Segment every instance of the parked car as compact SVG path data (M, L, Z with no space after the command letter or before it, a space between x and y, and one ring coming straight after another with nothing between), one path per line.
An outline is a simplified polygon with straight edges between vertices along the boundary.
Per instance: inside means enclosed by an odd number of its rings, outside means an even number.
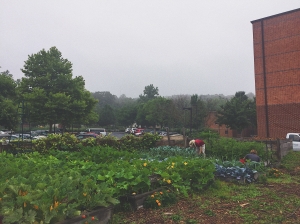
M153 133L155 131L152 129L144 129L144 133Z
M87 130L86 128L86 132L91 132L96 134L98 135L102 134L100 135L105 136L107 135L105 128L88 128Z
M293 147L293 151L300 151L300 133L287 133L286 138L287 139L291 139L292 141Z
M83 134L79 134L75 137L78 137L76 138L80 140L90 138L95 138L100 135L93 133L81 133Z
M0 134L0 142L2 142L2 144L7 144L12 141L17 140L20 138L16 135L4 134Z
M137 129L136 129L134 134L135 136L139 136L143 134L144 134L144 129L139 128Z
M34 136L47 136L49 132L48 130L34 130L36 131L31 131L31 135Z
M137 128L131 128L130 133L131 134L135 134L135 132Z
M167 136L167 132L163 131L162 131L158 134L162 136Z
M35 140L45 138L47 138L47 136L43 135L35 135L37 136L33 136L32 139Z
M0 131L0 134L14 134L14 131L6 129L4 129Z
M26 133L27 134L23 133L25 134L19 133L17 133L14 135L18 136L18 137L21 141L22 139L25 140L31 140L32 138L32 136L31 135Z

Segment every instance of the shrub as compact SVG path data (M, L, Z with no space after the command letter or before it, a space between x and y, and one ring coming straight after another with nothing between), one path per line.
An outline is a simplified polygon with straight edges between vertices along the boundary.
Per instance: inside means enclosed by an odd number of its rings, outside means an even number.
M33 141L33 150L36 151L42 152L46 152L50 150L70 151L79 151L81 147L82 146L80 141L78 140L74 134L64 133L63 135L59 134L50 134L46 137L48 138L43 138L36 140Z

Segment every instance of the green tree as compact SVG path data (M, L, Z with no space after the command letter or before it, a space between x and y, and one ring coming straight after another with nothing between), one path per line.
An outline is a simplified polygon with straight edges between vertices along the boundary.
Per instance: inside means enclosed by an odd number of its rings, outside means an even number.
M222 105L220 110L218 110L217 119L217 123L221 125L223 124L233 130L237 130L240 133L242 133L242 130L249 127L254 125L254 121L253 121L256 117L256 113L255 102L252 101L254 100L249 100L248 98L243 91L239 91L241 92L236 92L235 96L230 100L228 101L223 105Z
M22 70L25 76L21 80L19 89L20 97L24 101L29 103L31 115L30 117L32 121L42 124L49 124L50 132L52 131L52 124L57 123L61 123L64 127L69 126L74 123L84 123L86 124L97 120L97 117L94 108L97 102L92 96L90 92L85 89L85 83L82 76L72 77L72 63L62 57L61 53L56 47L52 47L47 51L44 49L35 54L29 55Z
M100 124L98 125L102 125L106 126L107 125L111 125L115 124L115 118L114 111L112 107L108 105L105 105L100 111L100 115L98 123Z
M146 109L146 103L139 103L137 106L137 111L136 120L135 118L136 123L142 126L153 126L153 123L152 123L147 120L146 119L147 112Z
M207 107L207 103L200 97L199 98L197 94L195 94L191 96L192 115L193 124L193 128L199 129L200 128L204 128L205 124L205 120L208 115L209 112Z
M148 102L143 105L143 110L145 114L145 120L149 122L152 126L159 125L163 127L164 126L169 126L167 127L174 125L176 118L173 112L175 109L175 107L172 101L172 100L164 98L165 97L158 97L148 101Z
M116 107L117 96L113 95L108 91L101 91L103 92L98 91L94 93L92 93L92 94L94 98L98 100L98 102L97 106L100 108L104 108L104 106L108 105L112 107L112 108Z
M153 99L158 96L159 96L159 92L158 87L154 87L153 84L149 84L151 85L146 86L143 92L143 95L139 95L140 101L145 102L149 100Z
M13 129L17 126L18 120L17 112L16 93L16 87L17 85L9 71L5 71L0 73L0 125L8 129Z
M137 115L137 104L128 104L117 110L117 120L118 124L122 125L126 127L132 125L134 123L135 123Z

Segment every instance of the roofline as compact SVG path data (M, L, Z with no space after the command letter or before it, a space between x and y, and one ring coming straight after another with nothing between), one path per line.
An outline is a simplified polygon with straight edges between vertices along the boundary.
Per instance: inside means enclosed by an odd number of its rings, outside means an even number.
M271 18L279 16L290 13L297 11L299 11L300 9L300 8L298 8L293 10L292 10L281 13L266 17L263 17L263 18L251 21L251 23L257 22L262 20Z

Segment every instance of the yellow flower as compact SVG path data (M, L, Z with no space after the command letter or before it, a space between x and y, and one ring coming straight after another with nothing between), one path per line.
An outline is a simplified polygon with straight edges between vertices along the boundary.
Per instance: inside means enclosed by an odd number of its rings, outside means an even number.
M171 184L171 180L169 180L165 181L169 184Z
M163 193L164 192L160 192L161 196Z
M160 201L158 200L156 200L156 203L160 203Z
M189 163L185 162L184 161L184 165L187 165Z
M151 195L152 198L154 198L154 195Z
M54 206L54 208L58 207L59 203L58 201L55 201Z
M51 212L53 210L53 206L51 204L50 209Z
M147 165L147 163L144 163L143 166L146 167Z
M174 164L176 163L172 162L172 166L176 165Z
M83 196L86 196L87 194L88 193L83 193Z
M173 164L171 167L172 168L174 168Z
M38 210L38 206L36 205L34 205L34 207L37 211Z
M161 203L157 203L159 207L160 205L161 207Z

